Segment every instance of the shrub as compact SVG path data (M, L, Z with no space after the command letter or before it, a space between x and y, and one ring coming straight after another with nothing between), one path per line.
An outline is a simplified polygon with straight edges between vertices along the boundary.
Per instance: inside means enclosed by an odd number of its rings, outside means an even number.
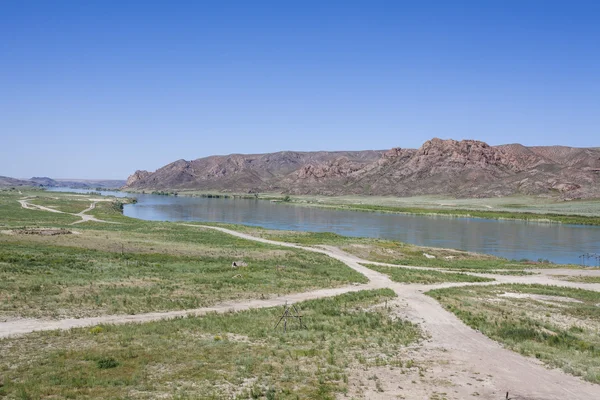
M99 326L95 326L89 330L90 334L95 335L99 334L103 332L103 328Z
M98 369L108 369L117 367L120 364L115 359L111 357L106 357L108 358L102 358L96 361Z

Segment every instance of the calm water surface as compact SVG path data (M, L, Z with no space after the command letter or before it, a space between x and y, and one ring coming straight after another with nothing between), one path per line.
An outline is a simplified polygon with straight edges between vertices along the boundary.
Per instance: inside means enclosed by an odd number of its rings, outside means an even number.
M546 259L559 263L579 263L579 255L590 252L600 253L600 227L576 225L550 224L519 221L502 221L471 218L458 218L417 216L322 209L297 206L258 200L236 199L215 199L134 194L139 203L125 206L124 212L126 216L147 220L166 221L189 221L220 222L259 226L272 229L323 232L334 232L342 235L391 239L426 246L453 248L495 255L511 259ZM128 195L120 192L102 192L108 195Z

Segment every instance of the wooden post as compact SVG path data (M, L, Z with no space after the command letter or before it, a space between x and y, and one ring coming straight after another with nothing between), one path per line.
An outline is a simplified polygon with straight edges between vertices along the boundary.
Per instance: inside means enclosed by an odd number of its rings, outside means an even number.
M290 309L286 302L283 313L279 319L275 327L275 329L278 327L282 320L283 320L284 324L284 332L287 332L287 324L288 318L295 318L299 321L300 328L306 328L306 326L303 322L302 320L302 316L299 312L295 305L292 305L291 307L295 313L295 315L291 314Z

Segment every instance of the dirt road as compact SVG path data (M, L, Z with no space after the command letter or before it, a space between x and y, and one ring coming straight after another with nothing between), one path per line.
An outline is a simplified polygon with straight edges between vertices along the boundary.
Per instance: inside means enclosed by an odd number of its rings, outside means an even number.
M89 221L107 223L118 224L118 222L108 221L98 219L91 215L85 214L88 212L96 208L97 201L93 201L90 206L86 209L78 213L69 213L47 207L39 205L32 204L27 201L29 197L24 198L18 201L24 209L35 210L39 210L51 212L55 213L66 214L76 216L81 218L81 220L72 223L71 225L73 225Z
M382 383L386 386L383 392L375 388L371 391L363 392L363 396L370 399L394 399L400 396L411 399L421 395L431 395L434 391L447 393L447 398L461 399L475 397L485 399L503 399L507 391L512 399L547 400L591 400L600 399L600 385L594 385L556 369L548 369L538 361L506 349L496 342L468 327L453 314L445 310L432 298L423 294L424 291L439 287L461 286L465 283L449 283L437 285L407 285L390 282L387 276L368 269L369 280L378 287L390 287L398 294L399 315L421 325L422 329L432 338L418 351L420 360L426 363L435 359L434 375L424 389L422 384L412 388L413 377L402 377L397 373ZM545 276L512 276L490 275L499 280L490 283L526 283L557 284L600 291L600 285L558 281ZM332 247L311 248L286 243L287 246L320 252L343 262L350 267L362 273L364 268L358 263L367 264L371 263ZM242 238L277 245L281 243L217 227L210 228ZM572 270L563 270L565 274L576 272ZM360 371L354 378L361 379ZM436 382L444 382L437 388ZM483 377L473 379L473 375Z
M54 330L67 330L73 328L88 327L103 324L115 324L140 323L189 316L199 316L212 312L223 313L233 311L241 311L256 308L279 306L289 303L294 303L307 300L336 296L345 293L371 289L373 285L372 284L357 285L292 294L263 300L247 300L243 302L226 302L210 307L177 311L146 313L134 315L111 315L87 318L74 318L58 320L21 319L5 322L0 322L0 338L25 334L37 331Z

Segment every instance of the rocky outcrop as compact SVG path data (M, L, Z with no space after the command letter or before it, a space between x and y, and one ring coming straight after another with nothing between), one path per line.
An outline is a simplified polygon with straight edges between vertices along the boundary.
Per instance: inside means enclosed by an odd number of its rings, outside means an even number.
M381 158L382 151L346 152L285 152L254 155L246 155L236 154L225 156L212 156L190 161L180 160L162 167L153 173L131 176L124 188L129 189L195 189L237 192L275 191L286 191L286 178L300 174L305 178L316 175L327 175L334 170L341 174L348 169L363 167Z
M141 182L151 174L149 171L143 170L138 170L133 173L133 174L129 176L127 180L126 179L125 187L133 187L139 182Z
M195 189L237 192L275 192L297 194L341 195L348 194L405 196L442 194L463 197L485 197L518 194L559 194L566 198L600 197L600 149L578 149L560 146L540 147L528 147L517 144L494 146L475 140L444 140L435 138L426 142L418 149L393 148L387 151L339 152L285 152L257 155L244 155L214 156L190 161L180 160L161 168L155 172L137 171L127 181L126 189Z
M350 161L347 157L343 157L324 163L315 165L311 164L302 167L293 174L300 179L313 179L332 178L348 176L354 172L361 170L364 166L364 163Z

